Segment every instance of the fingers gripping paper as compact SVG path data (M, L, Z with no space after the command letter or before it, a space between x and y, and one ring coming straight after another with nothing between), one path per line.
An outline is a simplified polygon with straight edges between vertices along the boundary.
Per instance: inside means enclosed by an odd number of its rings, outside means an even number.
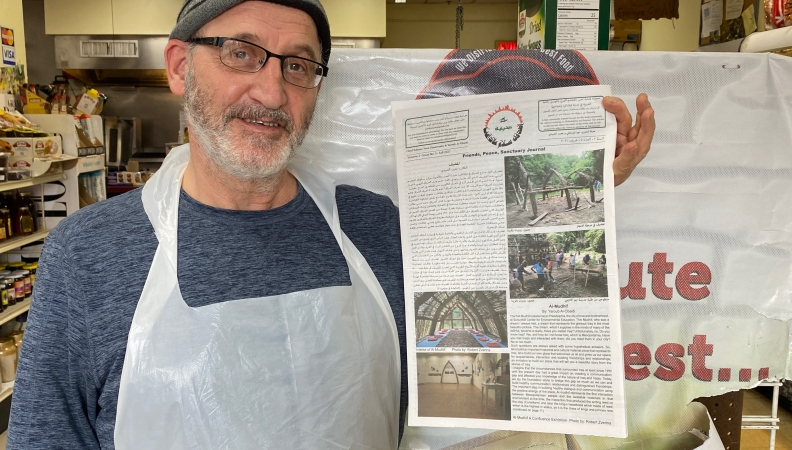
M652 442L659 448L686 448L663 443L693 428L707 429L707 422L679 422L691 399L749 387L768 377L786 378L790 371L790 319L792 315L792 208L792 158L789 147L792 135L792 61L772 55L736 54L571 53L443 51L433 50L338 50L331 62L332 74L323 85L313 125L301 151L331 173L342 183L354 184L397 199L395 160L390 103L395 101L503 91L561 87L556 80L587 79L576 84L606 84L632 108L637 94L648 92L658 123L652 151L625 184L615 189L618 257L622 311L628 439L565 436L570 448L606 449ZM430 448L442 448L481 438L505 448L527 447L531 434L468 429L407 428L402 447L422 441ZM497 55L518 55L539 61L551 70L547 71L540 65L498 69ZM453 448L475 448L473 444Z

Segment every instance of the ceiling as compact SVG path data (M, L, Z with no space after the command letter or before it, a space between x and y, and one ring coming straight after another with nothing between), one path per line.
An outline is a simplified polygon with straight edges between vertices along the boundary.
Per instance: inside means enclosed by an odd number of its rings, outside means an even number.
M463 4L517 4L517 0L461 0L462 5ZM406 3L411 4L451 4L456 5L461 1L459 0L407 0ZM385 0L389 4L396 3L395 0Z

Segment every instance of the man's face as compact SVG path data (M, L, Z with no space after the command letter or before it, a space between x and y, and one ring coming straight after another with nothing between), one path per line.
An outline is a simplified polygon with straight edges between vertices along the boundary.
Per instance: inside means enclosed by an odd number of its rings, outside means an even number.
M306 89L285 82L281 72L281 60L271 57L257 73L248 73L229 68L220 61L220 48L200 45L189 54L185 77L184 110L192 132L191 139L197 142L207 157L226 173L240 180L260 180L271 178L284 170L289 160L302 141L308 129L315 105L318 89ZM317 61L321 61L321 50L315 24L307 13L296 9L261 1L247 1L229 10L210 22L198 32L199 37L228 37L242 39L256 44L278 54L303 57Z

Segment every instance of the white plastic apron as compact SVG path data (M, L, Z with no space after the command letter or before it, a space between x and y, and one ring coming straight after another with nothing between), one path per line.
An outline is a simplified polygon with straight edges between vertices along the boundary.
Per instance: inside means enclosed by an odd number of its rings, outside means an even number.
M276 296L222 302L191 309L182 299L177 279L177 222L181 180L189 158L189 145L172 150L155 176L143 187L143 205L160 241L132 321L121 378L114 438L117 450L202 449L395 449L397 445L400 380L399 346L394 319L384 293L364 258L340 229L333 180L305 158L296 157L289 168L321 210L340 246L348 264L352 286L330 287ZM297 272L294 277L311 276ZM251 247L248 252L262 251Z

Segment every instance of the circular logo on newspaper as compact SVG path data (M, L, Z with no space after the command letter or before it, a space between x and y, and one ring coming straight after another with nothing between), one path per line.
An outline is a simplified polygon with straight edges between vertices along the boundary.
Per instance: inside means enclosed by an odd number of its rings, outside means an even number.
M493 113L489 114L485 123L484 134L487 140L492 144L498 147L503 147L508 146L515 142L521 135L523 128L523 119L518 111L506 105L506 106L496 109Z

